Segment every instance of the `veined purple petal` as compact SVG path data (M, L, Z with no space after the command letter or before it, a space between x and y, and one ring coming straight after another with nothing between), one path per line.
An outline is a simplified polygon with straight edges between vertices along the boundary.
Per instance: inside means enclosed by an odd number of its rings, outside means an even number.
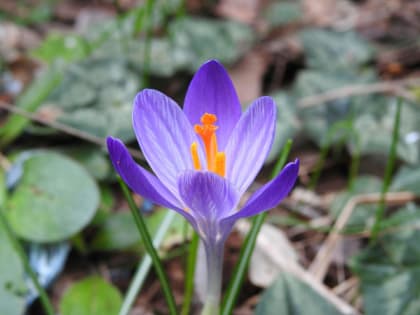
M115 169L121 177L133 191L157 204L171 208L176 208L180 207L180 203L174 195L154 176L146 170L141 167L134 161L123 143L119 139L115 139L111 137L107 137L107 143L108 149L112 163Z
M241 106L236 92L232 82L223 66L215 60L211 60L202 65L193 78L189 86L184 103L184 111L189 120L192 125L200 124L200 118L205 113L215 114L217 117L216 125L219 127L217 133L219 150L223 151L229 137L241 115Z
M276 107L272 98L268 97L261 97L256 100L248 109L241 118L232 133L225 150L226 154L226 176L242 195L255 178L263 164L269 152L274 138L276 117Z
M298 175L299 165L299 161L297 158L294 162L288 163L280 173L279 175L255 192L242 209L224 219L223 222L233 222L240 218L252 216L275 207L282 199L286 197L293 187Z
M134 102L133 119L133 125L136 136L143 153L152 169L156 175L160 180L173 194L177 195L177 178L180 173L186 170L193 169L193 164L190 149L192 143L199 141L192 128L186 116L174 101L162 93L155 90L146 89L137 94Z
M189 212L196 220L198 227L198 232L205 238L222 238L230 231L220 231L219 220L232 211L236 206L239 200L239 196L237 192L229 182L225 179L216 174L209 172L185 171L179 178L178 184L180 196L189 210Z
M134 161L123 143L118 139L107 137L107 144L108 150L114 168L128 186L135 192L145 198L159 205L175 210L186 218L195 227L195 222L194 218L182 209L181 202L152 174L140 166Z

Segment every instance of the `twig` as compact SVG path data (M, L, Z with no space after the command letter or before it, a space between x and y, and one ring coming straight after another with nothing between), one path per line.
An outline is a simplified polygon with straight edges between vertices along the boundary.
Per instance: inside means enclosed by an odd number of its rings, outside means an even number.
M98 137L65 124L43 118L36 115L27 111L7 103L0 101L0 108L19 115L26 118L39 123L60 131L64 133L97 145L101 147L105 147L105 139ZM140 151L132 149L128 149L131 154L135 157L141 159L145 159Z
M341 88L333 89L321 94L305 97L297 101L297 106L301 108L306 108L321 104L338 99L351 96L362 95L377 93L390 93L412 101L416 101L416 98L402 88L408 85L420 85L420 77L414 77L400 80L386 81L369 84L358 84L345 86Z
M344 294L352 288L360 284L358 278L354 277L352 277L342 282L332 289L333 292L339 296Z
M3 170L7 171L10 170L10 169L12 165L10 161L8 160L6 156L5 157L1 151L0 153L0 166Z
M256 241L257 243L257 247L262 251L269 261L275 265L282 272L286 272L291 274L309 286L321 296L330 303L335 306L340 313L346 315L359 315L358 310L334 294L329 288L319 281L299 264L288 256L285 256L283 252L273 250L273 245L270 239L261 234L259 234ZM236 227L242 235L247 235L251 227L249 222L245 221L239 221Z
M355 196L349 199L343 209L334 226L309 268L310 273L321 282L325 276L332 259L333 253L337 245L341 238L341 232L351 216L356 206L360 204L367 204L378 203L381 198L381 193L373 193L369 194L364 194ZM385 194L385 202L389 205L396 205L415 200L416 198L415 194L408 192L394 192Z

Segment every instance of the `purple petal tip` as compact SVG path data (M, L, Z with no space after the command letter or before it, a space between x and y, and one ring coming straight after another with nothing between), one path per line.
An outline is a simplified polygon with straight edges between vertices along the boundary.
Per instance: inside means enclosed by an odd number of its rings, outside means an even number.
M223 67L223 65L218 60L214 59L210 59L203 63L201 67L208 66Z

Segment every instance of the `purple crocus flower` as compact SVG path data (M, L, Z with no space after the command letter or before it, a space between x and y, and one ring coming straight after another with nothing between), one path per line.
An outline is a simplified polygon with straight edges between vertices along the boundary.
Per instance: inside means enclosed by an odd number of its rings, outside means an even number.
M298 174L299 160L290 163L272 180L255 192L242 208L238 207L239 200L253 181L261 168L271 147L275 133L276 115L276 105L271 97L260 97L243 113L234 87L226 71L219 62L212 60L202 65L191 82L185 98L183 110L170 98L156 90L146 89L136 95L132 117L134 130L141 149L154 174L136 164L121 141L109 136L107 140L108 150L115 169L122 178L133 191L157 204L173 209L185 217L200 236L206 249L209 279L208 284L208 300L205 308L209 309L218 304L220 295L220 277L214 274L221 272L223 245L236 220L255 215L274 207L291 191Z

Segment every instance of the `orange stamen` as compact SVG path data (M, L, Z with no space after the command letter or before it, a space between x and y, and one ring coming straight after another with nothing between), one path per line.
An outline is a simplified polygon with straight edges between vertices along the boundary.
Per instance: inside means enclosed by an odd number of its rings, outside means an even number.
M214 172L223 177L225 176L225 163L226 157L224 152L218 152L216 155L215 164L215 168Z
M200 160L199 159L197 147L197 143L195 142L194 141L191 145L190 149L193 162L194 169L196 170L200 170L201 168Z
M219 128L213 124L217 121L216 115L207 113L205 113L200 120L202 124L200 125L198 124L193 127L195 131L201 138L204 144L206 156L207 164L207 169L220 175L221 176L225 176L225 154L222 152L218 152L217 139L216 134L216 130ZM196 169L196 159L199 163L197 152L193 153L193 143L191 147L191 152L195 169ZM196 145L195 143L195 150L197 150ZM193 156L196 154L196 157Z

